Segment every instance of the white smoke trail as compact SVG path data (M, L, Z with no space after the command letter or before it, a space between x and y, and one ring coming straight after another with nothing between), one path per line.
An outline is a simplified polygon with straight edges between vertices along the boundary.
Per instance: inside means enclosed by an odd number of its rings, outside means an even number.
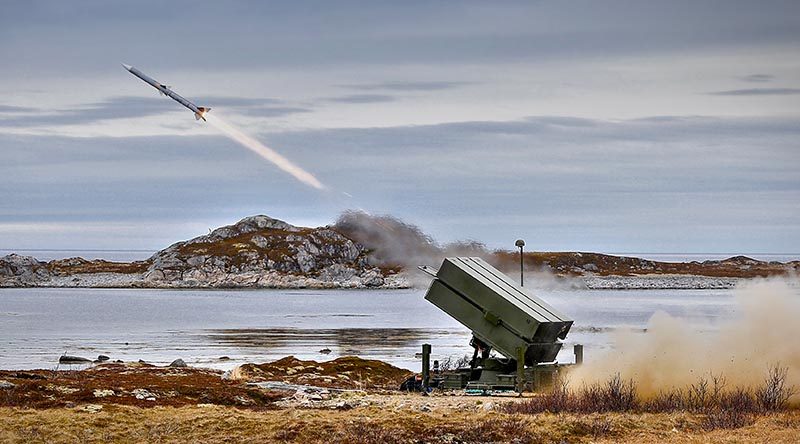
M213 125L227 136L238 143L254 152L275 165L282 170L290 174L302 182L321 191L327 189L315 176L299 167L283 156L260 142L231 125L215 115L206 114L207 122Z

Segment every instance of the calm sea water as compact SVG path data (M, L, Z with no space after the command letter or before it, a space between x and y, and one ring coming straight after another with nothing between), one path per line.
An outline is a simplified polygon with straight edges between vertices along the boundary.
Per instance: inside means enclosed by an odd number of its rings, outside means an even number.
M342 290L307 291L263 290L208 290L204 291L128 289L0 289L0 368L54 368L62 352L92 358L100 354L127 361L143 360L164 365L179 357L191 365L227 368L246 362L264 362L290 355L305 359L326 360L345 354L383 360L410 369L418 369L421 363L415 356L423 343L432 343L434 358L458 357L471 353L469 331L423 298L425 290L364 291ZM655 290L637 291L541 290L536 293L576 320L559 357L559 362L573 362L572 344L585 344L587 360L610 349L612 330L622 328L643 329L653 313L660 310L689 320L698 330L713 329L722 320L732 316L734 309L733 292L728 290ZM326 348L332 351L327 355L319 352Z
M59 354L66 353L93 358L101 354L128 361L140 359L162 365L180 357L190 364L228 369L242 362L263 362L291 355L305 359L326 360L347 354L383 360L414 370L421 364L415 356L423 343L432 343L435 360L471 354L469 330L424 300L424 290L380 291L288 291L270 290L226 291L98 289L0 289L0 368L55 368ZM583 343L587 360L611 349L611 332L622 327L642 331L650 317L658 310L689 320L698 330L711 329L735 312L732 290L648 290L640 291L536 290L539 295L576 320L559 357L559 362L573 362L572 344ZM154 254L150 251L110 250L18 250L12 251L46 260L79 256L117 261L143 260ZM736 254L716 254L614 253L662 261L677 262L722 259ZM800 260L800 254L749 254L755 259L774 261ZM331 349L331 354L319 353L323 349ZM0 249L0 256L13 252Z

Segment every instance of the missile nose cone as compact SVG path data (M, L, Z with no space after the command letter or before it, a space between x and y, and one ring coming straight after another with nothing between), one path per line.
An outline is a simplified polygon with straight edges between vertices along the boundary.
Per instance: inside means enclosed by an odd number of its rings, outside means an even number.
M129 65L122 63L122 65L126 70L130 71L132 67L133 66Z

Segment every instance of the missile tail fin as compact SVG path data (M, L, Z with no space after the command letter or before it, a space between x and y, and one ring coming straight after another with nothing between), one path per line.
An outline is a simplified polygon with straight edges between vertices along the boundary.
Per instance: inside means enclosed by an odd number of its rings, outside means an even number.
M197 108L199 112L195 113L195 116L196 120L200 120L201 118L205 121L206 121L205 114L211 110L211 108L209 107L197 107Z

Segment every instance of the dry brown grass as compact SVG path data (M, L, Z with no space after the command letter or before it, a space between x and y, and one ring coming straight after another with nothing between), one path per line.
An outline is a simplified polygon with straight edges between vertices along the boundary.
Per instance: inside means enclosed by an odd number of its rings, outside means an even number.
M701 416L692 414L635 414L617 413L595 414L541 414L533 416L477 411L468 412L450 409L436 409L428 414L410 410L391 410L373 407L342 411L292 409L273 411L249 411L228 407L173 407L145 409L125 406L106 406L99 413L90 413L74 409L31 410L0 408L0 443L76 442L248 442L347 443L438 443L453 442L468 443L491 442L540 443L579 442L760 442L787 443L800 441L800 415L797 411L783 412L758 418L754 423L737 430L704 430Z
M54 274L63 276L81 273L121 273L128 274L145 272L150 264L149 260L145 261L123 262L113 262L100 259L88 260L81 258L70 258L66 259L53 260L47 263L46 268Z

